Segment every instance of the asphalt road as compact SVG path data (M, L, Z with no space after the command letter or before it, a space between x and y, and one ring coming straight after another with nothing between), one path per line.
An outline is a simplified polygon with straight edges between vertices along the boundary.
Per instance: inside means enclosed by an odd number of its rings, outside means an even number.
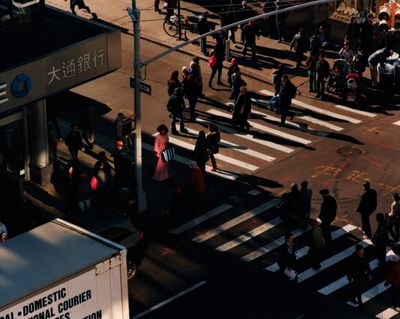
M144 81L152 86L152 96L142 95L144 156L144 182L149 204L149 214L154 213L154 220L145 230L150 241L148 254L142 264L138 275L130 284L133 301L132 314L138 318L189 318L212 317L235 318L373 318L389 306L388 292L384 292L371 299L361 312L346 304L348 297L348 287L344 286L327 295L317 291L345 275L346 259L354 244L361 240L359 216L354 211L362 191L361 184L367 178L378 193L378 211L388 212L391 193L399 190L399 156L398 125L392 124L400 120L398 98L384 92L375 92L356 106L345 104L335 98L322 102L309 95L302 86L294 104L297 113L291 124L283 128L278 126L279 116L264 109L272 87L257 79L245 78L249 88L258 95L253 106L251 120L252 128L248 135L233 131L229 123L229 92L226 86L215 85L215 89L205 88L206 100L199 102L197 107L199 119L196 123L188 123L189 134L171 136L171 143L175 144L179 160L171 165L171 175L184 184L188 171L187 165L196 140L196 132L203 129L210 122L216 122L221 129L224 142L218 162L219 173L206 175L207 189L202 215L195 215L188 209L180 214L159 216L156 210L167 211L169 204L171 183L157 184L151 180L155 162L151 148L156 127L161 123L170 123L165 106L167 101L166 80L171 72L189 64L191 57L182 53L174 53L147 67ZM323 188L329 188L338 202L338 216L335 222L336 239L324 256L326 262L317 274L309 270L310 264L307 256L299 257L300 273L304 279L297 287L288 286L273 272L264 268L275 264L284 229L277 212L275 197L288 189L292 182L300 182L307 179L314 192L312 216L316 218L321 201L318 191ZM95 134L113 139L112 122L118 112L132 110L132 91L129 87L129 77L132 72L132 36L123 35L123 67L117 71L73 90L72 96L78 100L83 96L97 101L104 111ZM79 107L72 103L61 107L60 116L70 123L79 119ZM160 53L164 48L154 43L142 41L142 58L146 59ZM383 272L376 268L373 280L364 288L378 294ZM295 228L297 248L305 250L306 234ZM169 232L195 218L195 222L183 231ZM205 85L209 76L208 66L202 61L203 76ZM368 259L373 259L373 249L367 247ZM226 69L222 80L226 83Z

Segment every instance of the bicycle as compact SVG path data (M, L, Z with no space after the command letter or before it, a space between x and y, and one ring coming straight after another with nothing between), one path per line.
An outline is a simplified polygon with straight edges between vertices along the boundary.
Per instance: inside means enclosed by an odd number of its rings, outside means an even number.
M172 15L169 19L169 20L164 21L163 26L163 28L166 33L167 34L172 37L178 37L179 35L179 24L180 22L181 30L181 34L184 38L185 40L189 40L194 37L194 36L197 32L196 31L196 23L190 23L188 17L185 17L176 15Z

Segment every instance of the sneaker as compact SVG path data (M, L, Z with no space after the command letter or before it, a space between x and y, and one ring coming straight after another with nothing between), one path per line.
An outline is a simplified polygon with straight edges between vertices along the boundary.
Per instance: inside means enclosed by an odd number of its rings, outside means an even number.
M216 172L217 170L217 168L212 167L211 170L212 172Z

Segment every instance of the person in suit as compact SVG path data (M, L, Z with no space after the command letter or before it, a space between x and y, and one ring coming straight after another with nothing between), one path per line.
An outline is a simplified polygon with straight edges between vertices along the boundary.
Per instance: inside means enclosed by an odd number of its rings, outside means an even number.
M356 210L355 211L361 214L362 227L365 237L371 238L372 235L369 217L376 210L377 206L377 194L375 190L370 188L370 183L371 182L367 181L362 184L364 192L361 197L360 201Z
M335 220L337 211L337 205L336 201L330 194L328 189L323 189L319 192L322 196L323 200L320 210L319 218L322 222L320 226L324 237L325 242L327 245L332 241L330 225Z

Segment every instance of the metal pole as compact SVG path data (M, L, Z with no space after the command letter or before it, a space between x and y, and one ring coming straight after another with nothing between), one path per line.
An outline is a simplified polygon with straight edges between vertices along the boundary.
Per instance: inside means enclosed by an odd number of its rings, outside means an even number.
M181 22L182 24L181 17L181 4L180 0L177 1L178 9L178 32L179 40L182 40L182 27Z
M133 65L134 71L134 110L136 126L135 147L135 164L136 174L137 200L137 204L138 212L142 212L147 209L146 195L143 189L142 178L142 143L141 120L141 96L140 87L141 77L140 46L140 12L136 5L136 0L132 0L132 10L128 10L128 11L133 23L134 41L134 61Z

